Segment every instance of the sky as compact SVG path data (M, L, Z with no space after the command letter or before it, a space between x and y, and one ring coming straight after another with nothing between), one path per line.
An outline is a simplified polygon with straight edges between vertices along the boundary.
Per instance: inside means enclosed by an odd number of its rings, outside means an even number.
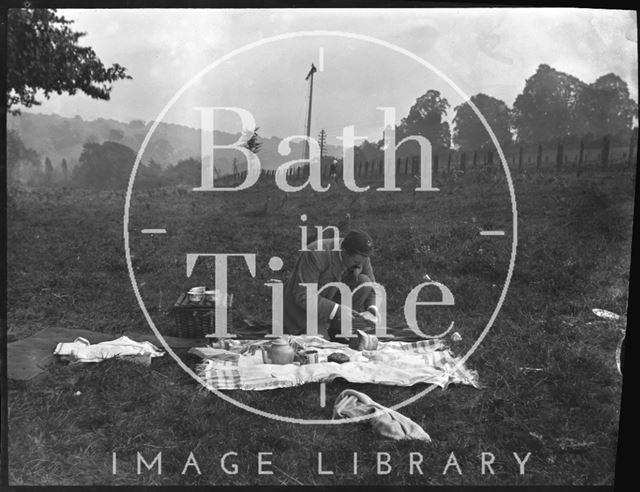
M320 69L314 76L312 136L325 128L330 144L337 145L343 126L355 125L356 135L379 140L383 123L381 107L395 107L397 123L419 96L429 89L438 89L450 104L449 119L464 98L442 77L406 55L370 42L337 36L298 37L264 44L240 53L198 77L201 71L239 47L280 34L322 30L366 35L397 46L425 60L469 96L482 92L505 101L510 107L538 66L544 63L589 83L611 71L627 82L633 99L638 99L637 20L634 11L579 9L536 9L450 9L222 9L218 10L174 9L116 9L59 10L60 14L75 21L73 28L87 33L80 44L92 46L104 64L120 63L134 79L115 82L110 101L93 100L83 94L55 96L29 111L72 117L78 115L84 119L155 120L176 93L189 84L167 112L162 121L199 128L201 111L197 107L238 107L251 111L262 136L304 135L309 85L305 78L312 62ZM215 129L239 131L240 119L234 112L215 112Z

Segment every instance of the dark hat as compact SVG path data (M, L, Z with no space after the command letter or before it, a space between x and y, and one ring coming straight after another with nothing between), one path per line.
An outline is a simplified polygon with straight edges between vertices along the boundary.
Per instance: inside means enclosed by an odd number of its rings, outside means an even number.
M357 254L364 256L370 256L373 251L373 240L367 233L359 230L351 230L345 237L342 243L342 249L350 255Z

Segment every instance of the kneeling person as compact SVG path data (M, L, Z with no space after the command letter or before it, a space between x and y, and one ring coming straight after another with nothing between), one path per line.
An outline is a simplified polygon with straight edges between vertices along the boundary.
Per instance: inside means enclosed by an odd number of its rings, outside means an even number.
M308 251L302 251L284 287L284 333L297 335L306 333L307 321L307 288L302 284L316 284L319 292L317 299L317 314L318 334L333 339L341 333L341 315L345 314L352 319L353 330L360 327L371 326L369 322L360 317L359 312L368 311L377 319L378 315L375 292L371 286L366 285L359 288L363 283L376 282L369 257L373 251L373 242L370 236L362 231L351 231L340 241L339 250L334 250L334 238L308 244ZM321 291L322 287L332 282L341 282L347 285L353 294L351 308L342 303L339 289L335 286L330 286ZM343 338L338 341L347 341Z

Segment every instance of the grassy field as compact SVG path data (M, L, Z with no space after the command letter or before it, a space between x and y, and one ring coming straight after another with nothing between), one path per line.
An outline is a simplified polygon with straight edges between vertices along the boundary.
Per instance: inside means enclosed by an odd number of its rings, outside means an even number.
M466 364L479 373L483 389L452 385L444 391L438 389L400 411L420 424L434 438L431 444L379 440L366 424L296 426L258 417L206 393L168 356L154 360L150 369L118 360L72 368L58 362L36 381L9 383L9 479L11 484L81 485L96 484L409 484L513 484L613 484L621 386L613 355L621 335L616 324L593 316L595 306L626 315L635 178L630 170L557 176L515 176L519 224L517 258L511 286L494 327ZM131 214L133 264L145 303L160 330L174 323L165 313L185 287L212 282L207 262L198 263L191 279L184 276L186 252L257 253L256 279L239 260L229 264L229 290L235 294L235 316L270 320L270 293L264 282L289 273L300 246L301 213L309 216L306 224L368 229L377 245L373 263L377 280L387 288L390 322L403 322L403 299L426 275L447 285L456 297L455 307L418 308L418 319L424 332L439 333L453 320L463 340L451 345L455 354L464 354L483 330L497 302L507 272L511 238L510 202L504 178L468 173L463 178L439 177L441 192L413 195L407 182L402 193L352 193L337 185L323 195L308 190L288 196L267 181L238 193L180 193L174 189L133 192ZM50 325L118 334L127 330L150 331L135 299L126 269L122 233L124 193L60 190L11 190L8 205L8 341L24 338ZM425 389L356 385L337 380L327 386L327 408L319 408L318 384L264 392L228 392L231 397L260 409L295 417L330 418L332 401L344 387L359 389L384 405L392 405ZM149 461L162 450L162 473L136 470L136 452ZM219 464L223 454L237 451L238 474L228 476ZM273 475L258 474L258 452L271 452ZM390 453L391 472L377 474L375 453ZM481 474L480 453L495 454L494 474ZM423 454L422 474L410 474L409 462L412 451ZM513 453L532 453L523 476L519 474ZM266 264L273 254L284 258L284 272L273 273ZM505 229L506 237L480 237L479 229ZM163 227L167 236L142 236L136 230ZM453 468L442 474L451 452L455 453L462 475ZM198 461L201 476L191 467L182 475L190 451ZM317 453L323 453L323 467L334 475L318 474ZM112 474L112 452L117 453L117 474ZM358 454L358 474L353 473L353 452ZM198 361L181 353L191 367Z

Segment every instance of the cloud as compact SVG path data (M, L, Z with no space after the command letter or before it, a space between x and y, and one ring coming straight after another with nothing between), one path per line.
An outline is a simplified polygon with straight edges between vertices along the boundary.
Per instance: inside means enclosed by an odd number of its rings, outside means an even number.
M36 109L40 112L58 112L69 117L79 113L84 119L123 117L152 120L177 90L203 68L230 51L257 40L282 33L305 30L334 30L365 34L397 44L433 63L470 95L483 92L511 104L540 63L545 63L589 82L606 73L615 72L628 82L632 96L637 99L637 50L635 12L580 9L471 9L290 9L276 10L256 9L186 10L168 9L60 10L66 17L76 20L75 28L88 33L81 43L92 46L106 65L117 62L127 67L134 80L116 82L109 102L92 100L85 96L55 96ZM197 83L183 101L184 107L169 113L174 122L194 124L192 106L206 101L232 102L256 109L265 134L284 135L300 127L304 119L307 86L303 79L311 61L317 62L318 46L325 45L325 73L318 75L314 106L315 124L333 128L334 135L348 119L375 133L379 118L376 106L395 104L400 118L420 94L433 87L446 91L452 107L460 102L441 80L400 56L364 43L348 40L306 38L272 45L241 56Z

